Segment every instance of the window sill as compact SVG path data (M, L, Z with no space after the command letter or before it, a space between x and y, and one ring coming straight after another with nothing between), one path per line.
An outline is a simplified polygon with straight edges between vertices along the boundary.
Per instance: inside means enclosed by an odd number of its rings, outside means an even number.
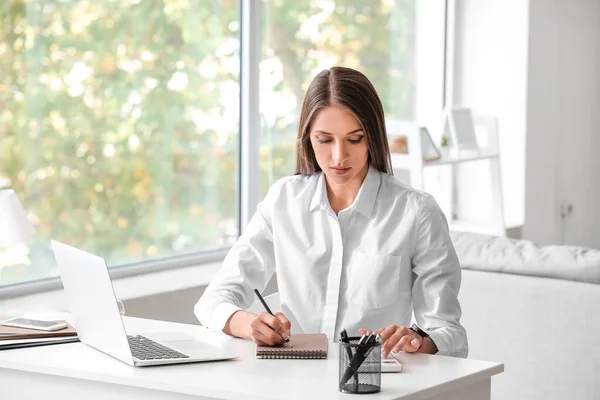
M169 269L132 276L112 278L115 295L122 300L127 300L164 293L177 291L195 287L207 286L223 263L219 261L193 266ZM8 297L0 300L0 320L28 313L41 313L67 310L66 298L63 289L18 296Z

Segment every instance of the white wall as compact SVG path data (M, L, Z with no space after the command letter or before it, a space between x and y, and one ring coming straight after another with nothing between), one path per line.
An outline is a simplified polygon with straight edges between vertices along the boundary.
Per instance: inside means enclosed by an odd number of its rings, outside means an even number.
M477 113L490 114L498 116L503 181L505 221L508 226L523 224L523 238L543 244L558 243L600 248L600 0L449 0L455 14L454 59L451 64L451 104L470 106ZM464 191L459 198L459 217L476 212L482 203L484 168L472 168L461 172L459 184L470 180L473 190ZM571 215L561 220L562 204L572 204L573 210Z
M600 137L600 0L530 0L530 12L529 61L527 95L527 134L526 199L524 237L540 243L558 243L600 248ZM560 216L562 204L572 204L573 213L564 219Z
M531 0L530 5L530 20L528 78L528 89L527 106L528 112L527 127L526 194L526 211L523 237L542 243L557 243L558 209L555 196L556 180L556 157L557 147L555 130L559 123L558 91L556 87L558 80L558 33L556 28L558 24L557 8L554 1L539 1Z
M451 97L448 101L455 105L464 105L472 108L474 113L492 115L498 117L505 222L507 226L522 225L524 220L525 142L526 115L528 7L528 2L521 0L449 0L450 7L454 6L455 20L454 57L451 67L450 85ZM480 172L489 170L484 167L471 165L463 168L459 184L471 182L468 189L458 199L459 216L472 219L464 213L477 212L485 202L485 189L489 188L489 175Z

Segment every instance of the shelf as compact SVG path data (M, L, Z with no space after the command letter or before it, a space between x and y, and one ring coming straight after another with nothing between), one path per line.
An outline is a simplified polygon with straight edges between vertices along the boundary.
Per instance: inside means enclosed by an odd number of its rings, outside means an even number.
M439 160L425 161L423 163L423 167L446 165L452 165L461 163L481 160L494 159L499 157L497 152L484 149L482 150L464 150L457 152L452 152L448 154L444 154ZM395 153L391 153L392 167L396 169L410 169L410 158L408 154Z

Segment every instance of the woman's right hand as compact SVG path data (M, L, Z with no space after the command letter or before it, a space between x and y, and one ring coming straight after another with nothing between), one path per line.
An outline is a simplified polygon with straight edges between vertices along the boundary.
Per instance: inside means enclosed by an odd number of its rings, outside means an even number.
M291 324L287 317L282 312L277 312L274 316L266 312L260 312L250 323L250 337L257 345L266 346L274 346L283 344L285 340L290 337Z

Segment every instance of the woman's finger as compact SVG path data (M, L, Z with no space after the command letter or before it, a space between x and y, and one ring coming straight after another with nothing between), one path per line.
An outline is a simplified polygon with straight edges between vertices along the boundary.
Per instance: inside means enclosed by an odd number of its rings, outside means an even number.
M274 340L270 335L266 334L262 331L257 330L252 333L252 337L253 337L255 341L257 340L263 343L263 345L270 346L274 346L278 344L279 343ZM271 330L271 332L275 333L275 332Z
M404 335L394 347L392 350L396 352L401 351L406 351L410 350L409 346L413 338L408 335Z
M384 346L387 342L396 332L400 327L396 325L390 325L381 332L381 341Z
M254 336L264 342L268 345L272 346L277 345L283 343L284 340L280 334L272 329L271 327L265 324L263 324L256 327Z
M385 343L383 346L382 351L382 358L386 358L393 348L398 345L401 339L405 336L407 332L404 329L400 328L393 333Z
M287 317L282 313L280 312L276 312L278 313L275 313L276 318L278 319L282 327L280 332L282 336L289 337L291 333L291 323Z
M280 328L281 326L276 318L267 313L261 313L250 323L251 333L252 337L257 337L256 333L260 333L263 335L258 337L268 345L275 345L283 342L283 337L276 331L273 328L269 323L273 324ZM266 314L264 316L261 314Z
M282 325L277 317L265 312L263 312L258 315L259 320L265 324L269 326L273 330L279 333L282 329Z
M416 352L421 347L423 340L423 339L414 338L411 342L411 350L408 352Z
M401 350L407 352L414 352L419 349L422 340L417 337L419 335L413 335L407 334L402 338L392 351L397 352Z
M252 336L252 339L255 344L259 346L268 346L268 344L267 344L261 340L256 337Z

